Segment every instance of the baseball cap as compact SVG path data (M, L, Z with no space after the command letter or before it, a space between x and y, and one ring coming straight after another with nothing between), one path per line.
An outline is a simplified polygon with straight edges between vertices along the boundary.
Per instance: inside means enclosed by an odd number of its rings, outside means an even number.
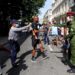
M17 22L14 18L13 20L11 20L10 24L13 24Z

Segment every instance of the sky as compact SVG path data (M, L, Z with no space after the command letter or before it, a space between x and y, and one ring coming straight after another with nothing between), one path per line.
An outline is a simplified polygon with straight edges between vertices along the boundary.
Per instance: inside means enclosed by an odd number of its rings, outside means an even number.
M40 10L39 18L42 19L47 10L50 9L52 4L54 0L46 0L45 4L42 8L38 9Z

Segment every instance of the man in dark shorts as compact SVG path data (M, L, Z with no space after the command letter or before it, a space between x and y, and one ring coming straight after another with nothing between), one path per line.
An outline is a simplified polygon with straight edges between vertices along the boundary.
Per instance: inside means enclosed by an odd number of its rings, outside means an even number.
M32 61L35 61L36 48L39 43L41 53L43 57L47 57L46 56L44 52L44 49L41 41L38 37L39 29L38 28L39 22L38 24L39 19L38 16L34 16L33 18L32 29L32 44L33 48L32 53Z

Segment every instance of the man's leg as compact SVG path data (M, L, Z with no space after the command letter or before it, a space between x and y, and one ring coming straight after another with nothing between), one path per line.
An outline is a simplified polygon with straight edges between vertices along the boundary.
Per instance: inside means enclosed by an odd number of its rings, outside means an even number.
M71 48L69 48L68 51L68 58L70 61L71 57Z
M46 35L44 33L44 44L46 44Z
M16 58L16 50L14 41L10 40L9 42L11 51L11 62L12 66L13 66L17 65L15 64Z
M49 37L47 35L47 40L48 46L50 44Z
M33 42L33 46L32 55L32 61L36 61L35 60L36 48L37 45L36 40Z
M35 56L36 52L35 48L33 48L32 53L32 61L35 61Z
M20 46L18 42L16 40L15 44L16 48L16 52L17 54L20 50Z
M40 49L43 57L46 57L43 46L42 42L39 40L38 39L39 43Z
M14 45L11 51L11 62L13 66L17 65L15 64L16 58L17 54L16 56L16 50Z

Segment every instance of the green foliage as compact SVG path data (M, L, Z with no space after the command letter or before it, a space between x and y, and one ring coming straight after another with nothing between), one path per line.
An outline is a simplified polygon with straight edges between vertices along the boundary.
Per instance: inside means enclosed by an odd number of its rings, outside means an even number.
M11 16L13 18L17 18L17 19L21 17L20 9L22 12L22 16L26 18L27 20L31 20L29 19L34 15L38 14L39 12L39 8L43 6L46 0L0 0L0 9L1 7L0 11L2 11L4 16L5 15L8 16L6 17ZM7 13L5 13L5 12L6 12Z
M75 29L75 20L73 20L72 24L72 28Z
M64 24L57 24L54 26L62 27L66 26L66 23L62 23Z
M72 26L71 31L71 35L73 36L70 43L71 43L71 62L74 66L75 64L75 20L74 22L73 20L72 24L71 28Z
M75 36L74 36L71 41L71 55L72 53L71 58L71 62L74 66L75 62Z
M31 18L33 15L37 15L39 12L40 6L41 8L44 4L46 0L29 0L31 1L26 0L22 0L22 4L24 7L23 12L24 10L24 15L27 20L31 20Z
M0 36L2 34L3 35L8 34L9 28L9 26L8 26L10 22L9 23L10 19L18 19L23 18L24 21L31 21L31 19L33 15L37 15L39 12L39 8L41 8L44 4L46 0L0 0L0 25L1 23L0 30Z

